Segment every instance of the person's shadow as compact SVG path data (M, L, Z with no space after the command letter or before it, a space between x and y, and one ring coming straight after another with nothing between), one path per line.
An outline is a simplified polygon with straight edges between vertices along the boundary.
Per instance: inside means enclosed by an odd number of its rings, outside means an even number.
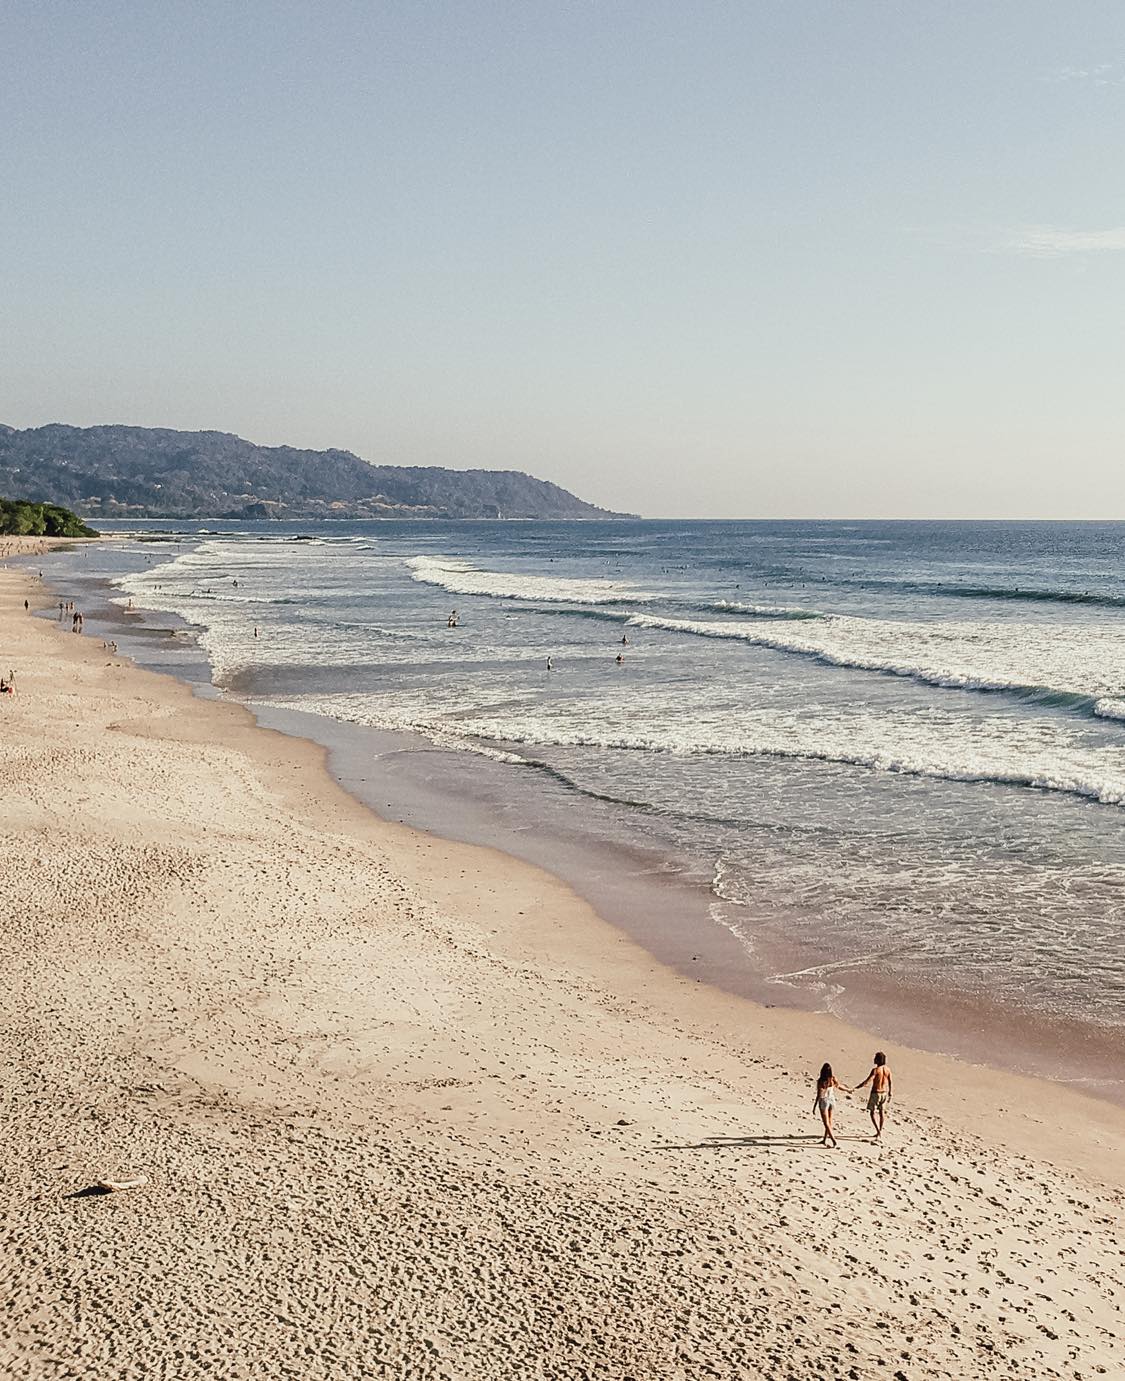
M741 1136L719 1136L709 1137L697 1143L679 1144L659 1144L654 1149L661 1151L707 1150L718 1151L742 1148L755 1148L793 1152L821 1148L822 1136L815 1133L803 1134L756 1134Z

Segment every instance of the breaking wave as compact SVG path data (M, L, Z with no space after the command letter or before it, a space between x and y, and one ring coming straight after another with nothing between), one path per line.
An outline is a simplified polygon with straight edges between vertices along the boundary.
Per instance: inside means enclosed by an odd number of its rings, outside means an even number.
M944 689L1004 694L1048 708L1057 708L1092 716L1125 721L1125 701L1098 689L1084 690L963 667L932 665L876 650L864 650L862 640L877 641L884 633L888 642L906 641L911 625L884 625L872 620L825 616L826 633L818 638L798 636L755 626L750 622L705 622L636 613L627 621L634 626L697 636L740 641L784 653L807 657L826 665L903 678ZM958 654L952 639L938 627L937 635ZM847 645L848 636L854 636L854 645ZM836 646L829 640L839 638Z
M504 743L540 747L594 748L668 755L743 759L764 758L831 763L882 772L960 782L1011 786L1063 794L1115 807L1125 806L1125 771L1119 776L1088 776L1061 766L1038 770L987 764L957 763L899 752L877 750L856 751L826 746L790 746L777 742L744 743L738 746L688 738L673 743L654 736L623 734L600 735L577 731L534 733L525 737L510 731L503 734ZM469 738L493 738L494 730L480 735L469 733ZM544 766L531 760L527 765Z
M724 600L719 600L712 603L702 603L692 606L705 612L745 614L755 617L784 620L816 620L828 617L823 611L796 606L786 606L764 605Z
M652 596L631 586L600 578L585 579L538 576L480 569L467 562L450 558L418 556L407 561L415 581L436 586L456 594L546 602L594 605L648 602Z

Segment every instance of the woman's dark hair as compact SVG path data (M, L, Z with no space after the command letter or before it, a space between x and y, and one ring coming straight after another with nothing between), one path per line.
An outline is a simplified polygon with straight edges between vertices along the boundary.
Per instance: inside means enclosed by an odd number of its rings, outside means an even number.
M875 1053L874 1060L874 1064L877 1066L885 1065L886 1061L886 1056L884 1052L880 1051Z
M831 1065L826 1062L822 1067L818 1081L818 1085L822 1085L833 1077Z

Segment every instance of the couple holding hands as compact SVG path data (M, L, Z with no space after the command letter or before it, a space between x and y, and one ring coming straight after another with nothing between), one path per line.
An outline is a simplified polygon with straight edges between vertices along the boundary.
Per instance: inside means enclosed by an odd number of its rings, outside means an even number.
M862 1083L853 1089L848 1089L836 1080L830 1064L824 1063L817 1081L814 1111L819 1111L825 1130L821 1145L836 1147L838 1143L833 1131L833 1118L836 1105L836 1090L843 1092L854 1092L871 1084L867 1107L874 1129L875 1140L881 1139L887 1109L892 1095L892 1077L884 1052L880 1051L874 1055L873 1067Z

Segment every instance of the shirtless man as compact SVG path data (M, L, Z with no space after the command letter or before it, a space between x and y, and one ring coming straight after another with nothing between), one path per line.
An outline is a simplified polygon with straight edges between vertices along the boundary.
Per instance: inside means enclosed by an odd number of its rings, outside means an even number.
M886 1055L880 1051L874 1055L873 1067L863 1082L855 1087L857 1091L870 1083L871 1087L867 1107L874 1129L875 1139L880 1139L883 1131L886 1111L892 1096L892 1077L890 1069L886 1063Z

